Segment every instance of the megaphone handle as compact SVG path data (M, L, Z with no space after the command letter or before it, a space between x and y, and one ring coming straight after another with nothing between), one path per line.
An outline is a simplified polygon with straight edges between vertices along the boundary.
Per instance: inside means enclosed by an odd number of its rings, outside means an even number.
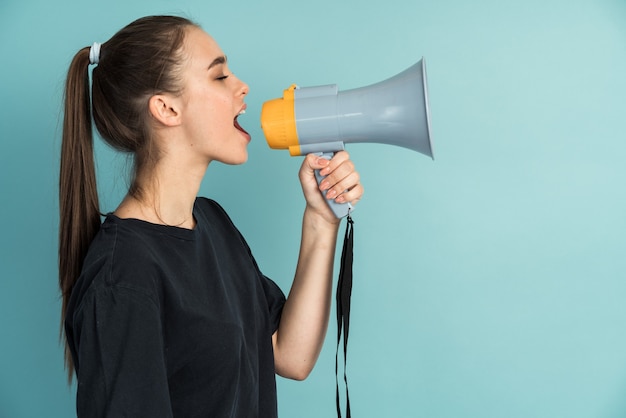
M326 201L336 217L340 219L350 214L353 209L352 205L348 202L344 203L339 203L332 199L326 199ZM319 152L315 154L321 157L329 160L333 157L334 153ZM317 182L319 186L324 178L324 176L319 175L319 170L315 170L315 174ZM321 192L326 198L326 190Z

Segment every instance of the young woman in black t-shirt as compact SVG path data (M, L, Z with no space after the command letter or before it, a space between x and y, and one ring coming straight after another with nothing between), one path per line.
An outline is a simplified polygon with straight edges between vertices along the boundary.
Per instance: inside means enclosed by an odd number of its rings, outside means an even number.
M339 222L327 205L319 189L327 191L326 198L356 204L364 191L347 152L339 152L330 161L308 154L298 172L306 204L303 217L301 247L293 284L286 301L279 289L259 272L244 240L217 203L197 198L201 181L211 161L240 165L246 161L250 137L236 120L245 111L248 86L231 72L224 52L207 33L187 19L170 16L150 16L131 23L106 42L81 49L70 64L66 86L60 177L59 279L63 298L62 316L67 338L66 362L71 379L75 372L78 380L78 416L186 416L276 416L275 390L263 389L276 383L265 378L268 369L288 378L303 380L314 366L322 346L329 318L333 262ZM134 169L128 194L102 224L96 187L92 137L92 116L99 134L114 148L134 155ZM314 169L327 178L318 187ZM89 65L93 66L91 89L89 85Z

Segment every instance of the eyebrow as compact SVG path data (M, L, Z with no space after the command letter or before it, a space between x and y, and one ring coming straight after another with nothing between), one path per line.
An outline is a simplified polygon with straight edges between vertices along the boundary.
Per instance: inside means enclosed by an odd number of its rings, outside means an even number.
M208 69L210 69L214 67L214 66L221 65L225 64L227 62L227 58L225 55L215 58L213 61L209 66Z

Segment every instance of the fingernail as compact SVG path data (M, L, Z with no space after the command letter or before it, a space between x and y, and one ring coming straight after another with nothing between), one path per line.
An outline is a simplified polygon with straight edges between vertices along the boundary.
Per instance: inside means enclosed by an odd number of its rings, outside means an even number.
M325 180L320 184L320 190L323 190L321 191L328 189L330 186L329 182Z
M334 190L330 190L326 195L327 198L330 199L334 198L337 194L338 193Z
M327 166L329 164L329 160L325 158L320 158L322 157L318 158L317 163L322 166Z

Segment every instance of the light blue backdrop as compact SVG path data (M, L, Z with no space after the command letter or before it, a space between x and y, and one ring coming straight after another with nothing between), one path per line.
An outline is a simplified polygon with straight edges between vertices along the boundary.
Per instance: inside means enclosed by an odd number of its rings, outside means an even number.
M517 417L617 418L626 416L626 130L626 4L625 0L433 1L269 1L265 2L163 1L1 0L0 5L0 267L0 418L73 417L74 389L66 387L58 338L59 298L56 281L57 177L63 80L70 59L79 48L108 38L125 24L144 14L182 13L201 23L221 44L238 76L250 84L249 110L241 122L252 134L249 163L240 167L212 166L201 192L222 202L247 238L264 272L288 290L296 256L302 203L296 173L301 160L267 148L258 122L261 104L295 82L302 86L335 83L345 90L387 79L426 56L428 70L436 161L398 147L352 144L349 149L360 170L367 191L355 214L355 281L348 371L354 417L510 418ZM307 382L278 381L281 417L334 417L334 324L317 367ZM99 145L97 150L103 211L112 210L124 192L126 161Z

